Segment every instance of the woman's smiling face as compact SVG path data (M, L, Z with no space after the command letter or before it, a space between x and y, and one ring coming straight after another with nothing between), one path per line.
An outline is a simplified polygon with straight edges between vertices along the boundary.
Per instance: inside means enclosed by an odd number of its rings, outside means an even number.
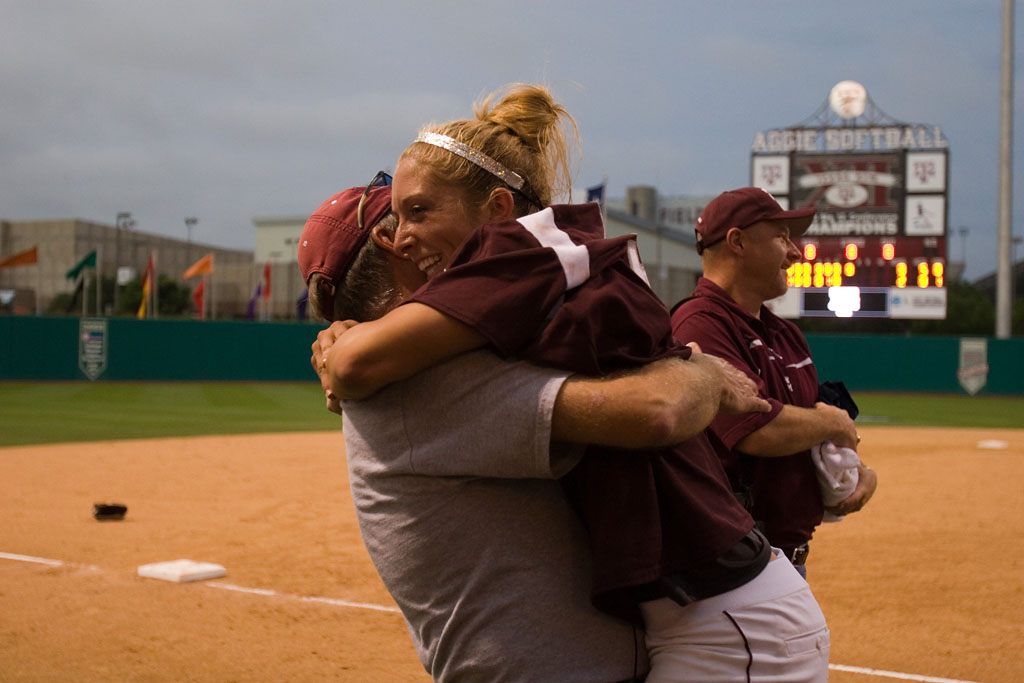
M429 165L411 156L406 156L399 161L394 175L392 189L392 208L398 219L395 243L400 252L415 263L429 279L443 271L456 249L474 230L485 222L483 208L471 206L464 191L457 186L439 181Z

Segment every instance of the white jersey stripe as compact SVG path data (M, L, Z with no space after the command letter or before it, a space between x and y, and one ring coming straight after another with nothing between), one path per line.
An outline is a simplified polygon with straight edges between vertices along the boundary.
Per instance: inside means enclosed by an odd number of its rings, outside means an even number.
M567 289L572 289L579 286L589 278L589 252L585 246L573 243L569 236L555 224L552 210L550 207L516 220L539 241L542 246L552 248L555 252L563 269L567 283Z
M638 247L635 240L629 240L627 249L629 266L644 282L650 288L650 283L639 255Z
M801 361L797 363L789 364L786 367L797 369L813 364L811 357L807 357Z

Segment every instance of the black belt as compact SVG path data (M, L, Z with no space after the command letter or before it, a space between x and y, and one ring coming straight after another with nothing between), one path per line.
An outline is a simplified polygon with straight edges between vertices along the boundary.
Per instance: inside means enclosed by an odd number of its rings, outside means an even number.
M638 603L667 597L684 606L729 591L746 583L758 575L771 559L771 548L767 539L759 531L752 529L746 536L715 560L661 577L651 583L629 587L630 595Z
M794 566L799 566L804 565L809 554L809 543L805 543L789 551L783 550L784 555L787 557Z

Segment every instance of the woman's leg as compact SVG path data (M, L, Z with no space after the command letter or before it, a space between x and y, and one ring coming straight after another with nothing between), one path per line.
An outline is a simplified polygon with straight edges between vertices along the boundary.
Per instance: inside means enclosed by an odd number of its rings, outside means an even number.
M784 557L778 554L756 578L735 590L684 607L666 598L641 604L647 631L646 641L652 666L647 683L666 683L672 681L705 681L712 683L731 681L758 683L815 683L827 681L830 639L824 617L807 584Z

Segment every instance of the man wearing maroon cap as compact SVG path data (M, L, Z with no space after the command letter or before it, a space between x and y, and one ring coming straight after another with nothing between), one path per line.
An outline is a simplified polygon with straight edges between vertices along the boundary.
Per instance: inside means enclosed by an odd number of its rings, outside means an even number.
M718 414L707 433L724 464L735 490L773 545L782 549L804 576L810 538L823 517L824 505L810 449L826 441L855 450L859 439L852 419L844 410L818 401L818 377L805 338L795 325L774 315L763 303L787 292L787 268L801 256L792 240L805 232L812 222L816 209L784 210L769 192L751 187L724 192L706 206L696 224L696 245L705 271L692 296L676 305L672 316L673 332L681 342L696 341L706 353L725 358L756 382L761 395L773 405L769 413ZM860 510L873 493L878 482L874 471L860 464L855 491L829 511L839 515Z
M707 426L724 392L716 363L668 359L629 374L605 379L569 378L564 371L499 360L494 354L476 350L385 388L365 400L340 402L328 395L328 407L343 413L350 486L364 543L383 581L402 610L421 661L435 680L509 680L610 681L641 679L648 669L642 635L629 625L594 609L589 598L591 564L584 529L570 507L557 480L578 463L582 449L553 445L552 440L613 444L637 448L686 439ZM299 241L298 258L314 310L327 320L371 319L387 311L424 280L415 264L395 254L389 186L348 189L329 198L310 216ZM314 343L312 365L321 373L324 353L347 322L337 322Z

